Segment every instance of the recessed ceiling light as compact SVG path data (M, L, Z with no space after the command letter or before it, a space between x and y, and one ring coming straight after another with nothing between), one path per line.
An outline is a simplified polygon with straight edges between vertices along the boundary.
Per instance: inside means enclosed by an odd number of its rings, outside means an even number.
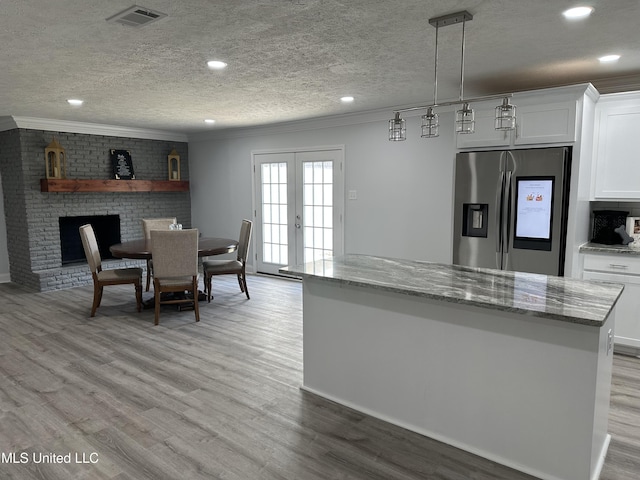
M217 60L207 61L207 65L210 69L219 70L223 69L227 67L227 63L220 61Z
M568 19L572 20L585 18L592 14L595 8L588 6L581 6L569 9L563 12L563 16Z
M603 56L598 59L601 63L610 63L619 60L620 56L621 55L614 54L609 55Z
M351 103L354 101L354 97L352 96L344 96L340 98L340 101L343 103Z
M83 100L77 99L68 99L67 101L70 105L75 106L80 106L83 104Z
M214 124L215 122L215 120L213 119L205 119L204 122L208 124Z

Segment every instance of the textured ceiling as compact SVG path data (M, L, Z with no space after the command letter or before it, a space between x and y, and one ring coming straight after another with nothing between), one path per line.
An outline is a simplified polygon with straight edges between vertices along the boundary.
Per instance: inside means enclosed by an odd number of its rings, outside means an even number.
M586 21L568 23L560 13L577 2L557 0L382 0L140 0L139 5L168 14L167 18L139 28L126 27L104 20L135 3L121 0L1 0L0 9L0 115L20 116L168 130L187 134L216 129L267 124L323 116L428 103L433 99L434 30L427 19L465 9L475 16L466 26L465 97L587 82L592 82L601 93L640 89L640 2L636 0L602 0L589 2L596 10ZM439 29L438 100L458 99L461 39L459 24ZM230 64L224 72L206 69L206 61L219 58ZM602 66L595 58L613 52L623 55L619 62ZM85 99L83 107L69 107L67 98ZM338 98L353 94L355 103L343 106ZM216 119L214 127L203 124L205 118Z

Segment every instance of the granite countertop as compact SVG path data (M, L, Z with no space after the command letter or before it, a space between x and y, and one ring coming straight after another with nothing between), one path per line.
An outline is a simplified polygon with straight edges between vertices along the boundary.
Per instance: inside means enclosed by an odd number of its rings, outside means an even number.
M455 303L464 304L599 327L603 325L621 293L623 289L622 285L610 283L595 283L569 278L517 272L503 271L383 257L350 254L303 265L284 267L281 272L343 284L358 286Z
M603 253L610 254L631 255L635 255L640 256L640 247L633 247L622 245L607 245L590 242L580 246L579 253Z

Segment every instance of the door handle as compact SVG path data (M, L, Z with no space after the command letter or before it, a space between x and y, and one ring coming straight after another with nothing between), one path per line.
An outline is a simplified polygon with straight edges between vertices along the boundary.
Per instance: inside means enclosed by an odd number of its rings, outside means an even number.
M502 249L502 239L501 216L501 210L500 206L502 205L504 190L504 179L505 175L504 171L501 171L499 177L498 183L498 187L496 190L495 215L496 249L496 253L500 253Z
M509 245L511 233L511 213L512 191L512 171L507 171L506 175L505 188L505 196L506 198L504 204L504 219L503 219L505 230L505 234L503 240L503 250L507 255L509 251Z

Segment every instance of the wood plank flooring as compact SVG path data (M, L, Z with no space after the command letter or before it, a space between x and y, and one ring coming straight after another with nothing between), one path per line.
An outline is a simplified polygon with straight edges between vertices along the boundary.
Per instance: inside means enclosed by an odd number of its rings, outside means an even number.
M153 310L136 313L133 290L128 286L107 288L95 319L88 318L92 296L91 286L47 293L30 293L10 283L0 285L0 479L134 479L317 480L324 479L401 480L427 479L444 480L524 480L532 477L319 398L299 390L302 380L302 339L301 286L298 282L259 276L248 277L251 300L247 300L232 276L214 279L215 298L211 304L201 303L201 321L195 324L193 312L164 307L157 328L153 324ZM640 479L640 358L615 355L610 430L613 437L601 479L606 480ZM40 461L70 452L70 461L63 457L58 463ZM22 453L29 461L19 464Z

